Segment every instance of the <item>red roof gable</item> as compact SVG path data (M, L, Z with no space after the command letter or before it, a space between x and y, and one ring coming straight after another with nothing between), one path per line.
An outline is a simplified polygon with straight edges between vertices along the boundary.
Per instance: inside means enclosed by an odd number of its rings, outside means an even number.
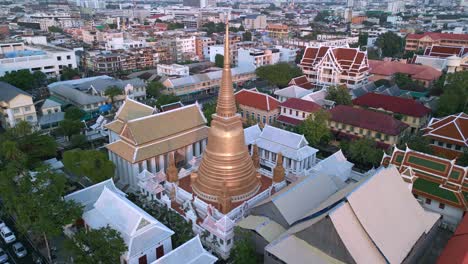
M449 57L455 55L459 57L461 57L468 52L468 50L463 47L455 47L439 46L435 45L431 47L427 47L424 53L424 55L434 57L439 57L444 58Z
M304 75L292 79L289 83L289 85L295 85L305 89L310 89L314 88L314 85L310 82L308 80L306 76Z
M410 75L413 79L426 80L432 81L438 79L443 73L429 66L412 64L400 63L402 62L387 61L369 60L370 72L371 74L387 76L391 76L397 73L402 73Z
M462 145L468 146L468 115L464 113L461 113L456 115L451 115L443 118L437 119L433 118L425 129L424 127L425 135L423 136L436 137L442 140L449 140L454 143Z
M423 38L427 36L434 40L440 40L444 39L449 40L463 40L468 41L468 34L460 34L442 33L430 32L426 32L422 34L410 34L407 36L407 40L418 40Z
M279 105L279 101L271 96L255 91L247 90L243 89L235 94L236 102L241 105L249 106L254 108L259 109L266 111L270 111L276 109Z
M355 48L340 48L328 47L325 46L321 47L307 47L302 59L300 65L304 67L310 67L314 68L322 61L329 50L331 50L332 61L334 61L342 70L356 73L359 72L360 68L367 69L367 58L366 53Z
M448 242L446 246L437 260L437 264L445 264L449 263L454 264L464 264L468 263L468 215L465 215L455 232Z
M304 121L302 120L301 120L286 116L282 115L280 115L276 120L279 122L289 124L295 126L296 126L302 123Z
M373 93L368 93L353 100L353 104L356 105L378 109L382 109L396 113L411 116L418 117L422 117L430 113L432 111L423 105L412 99L405 98L386 95Z
M374 111L359 108L355 108L351 106L340 105L330 110L331 116L331 120L337 122L371 130L379 132L390 135L399 135L402 131L408 127L408 125L396 119L389 115L382 113Z
M322 108L317 103L296 98L291 98L280 104L281 107L285 107L310 113L319 111Z

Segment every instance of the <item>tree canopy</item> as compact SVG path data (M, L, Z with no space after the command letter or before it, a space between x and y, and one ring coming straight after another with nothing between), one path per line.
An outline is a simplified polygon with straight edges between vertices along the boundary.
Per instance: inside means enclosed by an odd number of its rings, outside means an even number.
M256 75L261 78L267 80L270 84L275 85L281 88L286 87L291 79L302 75L302 70L296 66L293 66L287 63L278 63L278 64L262 66L256 69Z
M83 229L79 230L73 237L73 239L66 240L65 247L70 251L75 263L80 264L96 263L107 264L111 264L120 263L120 258L123 253L127 251L127 247L119 232L107 226L99 229L92 229L87 231Z
M221 68L223 68L224 64L224 56L220 54L216 54L215 57L215 66Z
M366 138L362 138L349 142L348 146L343 148L345 152L351 160L352 162L356 162L365 167L373 167L371 166L377 167L379 166L383 155L383 151L376 147L376 143L372 139Z
M115 97L116 97L123 94L123 89L120 88L116 86L109 86L105 91L105 96L109 97L111 100L112 106L113 106L115 101Z
M426 89L423 84L410 78L408 75L401 73L396 73L394 77L395 84L400 88L406 90L414 91L418 92L422 92L426 91Z
M156 106L159 108L164 105L171 104L169 103L174 103L180 101L180 99L176 96L172 94L163 94L157 99L156 104Z
M430 140L427 138L420 135L414 134L402 138L401 142L398 146L399 149L405 149L407 144L410 149L428 154L433 154L433 150L430 145Z
M235 226L235 238L234 245L231 251L230 256L234 264L254 264L258 263L258 258L255 249L255 245L251 239L251 235L248 230L245 230Z
M382 55L385 57L395 57L399 55L403 52L404 46L404 40L396 34L392 32L386 32L386 33L379 35L375 43L376 46L381 49Z
M65 110L65 119L72 120L80 120L85 116L85 112L77 107L73 106L71 106Z
M252 33L249 31L247 31L243 33L242 36L243 41L252 41Z
M331 14L332 13L328 10L323 10L318 13L314 19L315 22L326 22L329 20L327 20L328 18Z
M59 122L59 124L58 131L68 138L70 138L72 136L80 133L84 126L83 122L82 122L79 120L64 119L63 121Z
M85 177L89 178L92 182L97 183L108 179L114 176L114 172L115 166L112 161L110 161L105 153L100 151L94 150L81 150L78 149L66 151L63 155L63 163L66 170L76 175L81 177Z
M337 105L352 105L352 98L350 93L347 87L342 85L343 86L331 86L326 89L328 93L326 97L327 100L331 100L335 102L336 102Z
M19 70L17 71L13 71L5 74L4 76L0 77L0 81L6 82L14 86L24 90L29 90L43 86L47 83L47 76L43 72L39 71L32 73L28 70Z
M437 116L445 116L457 113L462 112L468 113L468 72L464 71L450 74L447 74L446 84L443 89L443 92L439 100L437 112L436 111Z
M312 114L300 124L297 128L297 132L304 135L307 140L311 146L317 146L326 144L332 139L332 135L328 126L329 113L324 110L321 110L313 114Z
M203 112L205 117L207 121L207 125L210 126L212 118L212 116L216 111L216 102L211 102L203 105Z
M152 81L148 83L146 90L147 95L148 95L151 97L156 98L160 96L161 94L161 90L165 89L165 87L161 82L157 81Z
M62 72L61 76L60 74L60 79L61 81L70 80L75 78L79 78L80 76L80 72L76 69L71 68L67 67L63 67Z

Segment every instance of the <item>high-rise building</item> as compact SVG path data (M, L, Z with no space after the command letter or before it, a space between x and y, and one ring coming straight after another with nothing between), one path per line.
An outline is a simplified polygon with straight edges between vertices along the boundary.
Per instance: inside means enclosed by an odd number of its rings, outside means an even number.
M216 0L183 0L183 5L186 6L201 8L210 7L215 7L216 5Z

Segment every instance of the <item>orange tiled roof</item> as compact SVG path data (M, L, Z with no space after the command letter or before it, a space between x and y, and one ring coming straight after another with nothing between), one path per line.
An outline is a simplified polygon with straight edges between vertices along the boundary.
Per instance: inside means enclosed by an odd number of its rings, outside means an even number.
M418 40L423 38L427 36L434 40L461 40L468 41L468 34L460 34L442 33L430 32L426 32L422 34L410 34L407 36L407 40Z
M465 47L452 47L433 45L435 46L427 47L424 53L425 56L438 57L446 58L455 55L461 58L464 54L468 53L468 49L465 49Z
M425 132L424 136L433 137L440 139L443 141L449 141L449 142L464 146L468 146L468 115L464 113L458 113L460 114L451 115L441 118L434 118L430 121L428 125L423 131Z
M300 64L303 67L309 67L315 69L322 61L327 55L331 56L331 60L335 62L341 69L344 73L348 73L355 74L368 70L368 64L367 57L366 53L358 49L352 48L340 48L328 47L324 46L322 47L310 47L306 48L305 52Z
M280 103L278 100L271 96L255 91L243 89L235 94L236 101L238 104L247 106L266 111L271 111L278 108Z
M408 64L397 62L387 61L369 60L370 72L371 74L387 76L391 76L397 73L402 73L406 74L411 75L411 77L415 79L432 81L438 79L443 73L429 66L422 65Z

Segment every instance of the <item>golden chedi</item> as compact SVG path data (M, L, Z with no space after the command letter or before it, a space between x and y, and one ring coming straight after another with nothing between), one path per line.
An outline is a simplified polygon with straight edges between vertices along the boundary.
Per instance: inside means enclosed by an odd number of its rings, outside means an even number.
M240 115L237 112L234 94L229 55L229 27L226 23L226 30L224 56L224 65L222 76L221 86L219 91L216 112L212 117L211 126L209 130L208 142L201 162L196 177L192 177L192 188L195 194L204 200L218 204L222 213L228 213L231 209L233 203L240 202L247 200L254 196L259 190L261 185L244 139L244 132Z

